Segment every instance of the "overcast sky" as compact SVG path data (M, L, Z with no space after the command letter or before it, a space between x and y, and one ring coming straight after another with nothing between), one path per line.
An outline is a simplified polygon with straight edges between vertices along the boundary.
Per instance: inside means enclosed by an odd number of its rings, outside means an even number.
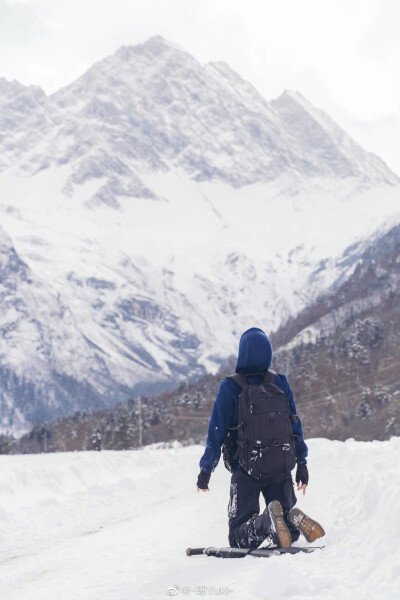
M201 61L224 60L242 76L252 82L267 99L277 97L285 89L298 90L317 106L324 109L366 148L380 156L400 175L400 45L399 40L400 0L62 0L0 0L0 76L40 85L49 93L72 81L96 61L116 51L119 46L143 42L150 36L158 34L182 46Z

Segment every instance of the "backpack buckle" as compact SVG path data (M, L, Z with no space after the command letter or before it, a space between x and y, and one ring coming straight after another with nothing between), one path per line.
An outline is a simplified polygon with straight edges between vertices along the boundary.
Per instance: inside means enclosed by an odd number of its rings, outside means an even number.
M288 443L286 443L282 445L282 450L285 451L290 451L291 447L290 449L290 444Z

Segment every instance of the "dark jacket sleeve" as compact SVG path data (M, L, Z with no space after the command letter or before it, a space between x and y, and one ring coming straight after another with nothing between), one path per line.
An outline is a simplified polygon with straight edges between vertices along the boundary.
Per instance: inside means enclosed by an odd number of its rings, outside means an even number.
M282 374L276 374L276 383L285 393L288 399L292 414L297 415L299 419L292 421L292 429L294 434L300 438L295 441L295 449L297 464L307 463L308 449L304 439L304 435L302 425L300 418L297 414L295 402L292 389L286 376Z
M237 412L236 408L240 392L240 388L236 383L229 379L225 379L220 385L214 404L213 409L209 423L206 447L203 455L200 461L200 470L210 473L213 472L217 466L220 458L222 442L228 427L233 427L237 425Z

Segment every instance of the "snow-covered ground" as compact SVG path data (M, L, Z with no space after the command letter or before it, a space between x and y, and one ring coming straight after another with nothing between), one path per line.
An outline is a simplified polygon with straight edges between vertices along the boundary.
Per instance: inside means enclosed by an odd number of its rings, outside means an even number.
M398 474L400 459L400 437L386 442L342 442L319 439L310 440L310 485L306 496L299 499L299 506L322 522L327 532L324 550L305 555L229 560L203 557L187 557L184 551L187 546L227 545L227 511L229 476L221 464L211 478L210 493L197 493L195 485L202 448L198 446L163 449L150 447L141 451L62 454L0 457L0 564L0 598L10 600L113 600L157 600L168 597L167 587L180 586L176 596L189 598L221 596L236 600L289 598L293 600L308 598L374 600L395 599L400 588L400 548L398 542L400 531L400 485Z

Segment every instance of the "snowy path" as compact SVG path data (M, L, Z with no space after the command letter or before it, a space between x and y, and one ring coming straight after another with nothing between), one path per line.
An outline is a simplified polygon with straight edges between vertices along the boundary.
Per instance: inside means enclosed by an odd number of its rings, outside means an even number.
M184 551L187 546L227 545L227 509L229 476L221 464L212 476L210 494L197 494L195 488L201 447L162 449L148 448L139 452L113 452L0 457L0 600L155 600L167 598L166 587L176 585L181 586L176 598L214 597L217 592L231 590L225 597L235 600L288 598L298 600L306 598L380 600L398 597L400 586L400 548L398 542L400 531L400 485L398 474L400 459L400 438L394 438L389 442L358 443L350 440L344 443L319 439L310 441L310 487L307 496L299 500L299 505L322 522L327 530L325 550L309 555L288 556L259 559L224 560L204 557L186 557Z

